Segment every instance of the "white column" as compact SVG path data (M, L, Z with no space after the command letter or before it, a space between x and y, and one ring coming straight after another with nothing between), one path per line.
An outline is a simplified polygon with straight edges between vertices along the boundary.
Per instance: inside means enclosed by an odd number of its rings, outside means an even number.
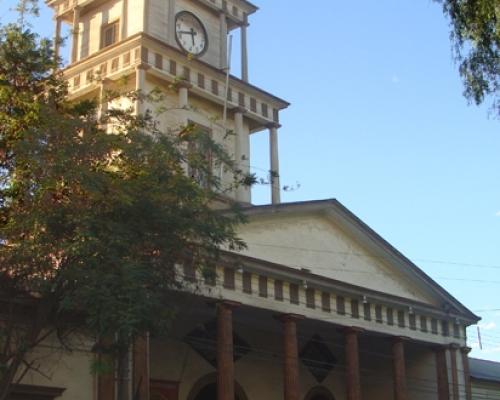
M143 66L139 65L136 69L136 85L135 87L136 91L144 93L145 91L146 74L146 70ZM136 102L136 114L138 115L143 113L144 111L144 107L143 100L142 102L139 98Z
M250 173L249 146L249 138L244 129L244 115L247 111L245 108L239 107L234 110L235 136L235 162L237 163L236 167L241 170L243 175ZM243 186L239 186L236 191L236 200L239 202L250 203L250 188Z
M101 120L104 116L106 113L108 109L108 103L106 98L106 94L105 87L106 79L105 79L101 81L101 82L99 90L99 98L98 117L98 121L101 122ZM105 125L101 127L105 128Z
M143 32L148 33L150 33L149 24L150 3L150 1L148 0L144 0L143 3L144 6L143 11Z
M244 22L241 28L241 69L242 67L241 77L244 82L249 82L248 69L248 56L247 37L248 17L245 13L244 18Z
M192 84L186 81L180 81L177 83L178 89L178 106L181 110L181 119L180 124L184 126L188 125L189 97L189 91L192 87Z
M121 27L120 40L122 40L126 39L127 35L128 15L128 0L122 0L121 21Z
M73 11L73 20L72 43L72 51L71 62L73 63L77 61L78 60L79 38L79 29L80 11L79 7L75 7Z
M189 105L189 89L191 88L191 84L186 82L180 82L178 83L179 91L178 90L179 96L179 108L187 109Z
M220 60L221 60L220 64L220 68L223 69L228 68L227 52L227 44L228 32L227 19L225 13L221 11L220 16Z
M187 126L189 121L188 115L189 109L189 90L192 86L189 82L185 81L180 81L177 83L178 87L178 107L180 108L179 115L179 124L181 128ZM184 162L183 165L184 173L189 176L193 174L187 162ZM189 150L186 144L183 150L187 152Z
M168 23L167 27L168 33L168 43L173 46L174 46L176 42L175 37L175 22L176 0L169 0L168 9Z
M280 191L280 175L279 166L278 143L278 132L279 124L270 124L269 127L270 158L270 176L271 194L272 204L281 204Z
M56 61L58 61L60 55L60 51L61 31L61 18L57 17L55 19L55 23L54 44L54 56Z

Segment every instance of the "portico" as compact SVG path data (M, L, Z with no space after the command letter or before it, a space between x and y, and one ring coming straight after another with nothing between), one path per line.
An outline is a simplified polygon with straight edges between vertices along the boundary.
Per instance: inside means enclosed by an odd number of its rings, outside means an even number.
M150 367L151 399L157 399L163 393L168 399L191 400L214 399L223 400L282 399L286 400L351 399L441 399L441 384L433 378L436 369L443 368L441 355L448 351L449 347L420 342L410 338L386 335L355 327L343 327L335 323L314 320L297 314L280 314L232 302L218 301L186 294L183 303L188 306L179 310L179 321L166 338L152 338ZM456 391L466 391L464 384L456 384ZM463 370L463 359L456 363L457 370ZM446 368L453 368L445 357Z

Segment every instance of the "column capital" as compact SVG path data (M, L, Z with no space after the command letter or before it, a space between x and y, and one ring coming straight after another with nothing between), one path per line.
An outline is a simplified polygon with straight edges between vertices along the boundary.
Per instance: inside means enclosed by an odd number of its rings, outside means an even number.
M450 350L456 350L460 349L461 346L457 343L450 343L452 344L448 344L450 345L448 346Z
M345 334L355 334L357 335L362 333L365 332L365 329L358 327L352 326L350 327L343 327L339 329L339 331Z
M411 338L406 336L393 336L389 338L392 343L406 342L410 342L411 340Z
M184 88L188 89L192 89L193 85L188 81L184 79L182 79L175 82L175 87L177 87L179 89Z
M222 307L228 309L233 310L241 306L241 303L239 302L228 300L222 300L216 303L217 308L218 307Z
M271 129L277 129L281 128L282 125L278 123L274 122L271 122L266 125L266 128Z
M289 313L287 314L280 314L275 316L275 319L279 320L281 322L297 322L305 319L306 318L304 315Z
M150 65L143 62L139 63L136 67L136 70L142 70L146 71L150 69L151 67Z
M248 109L244 107L240 106L239 106L232 108L232 112L235 114L239 113L245 115L248 111Z
M467 355L472 351L472 348L465 346L466 347L461 347L460 349L462 354Z

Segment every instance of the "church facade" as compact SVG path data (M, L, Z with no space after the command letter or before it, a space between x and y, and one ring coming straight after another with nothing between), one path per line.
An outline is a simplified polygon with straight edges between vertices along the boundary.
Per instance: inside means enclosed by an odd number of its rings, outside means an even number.
M280 113L289 103L248 82L247 30L249 17L258 9L246 0L48 0L48 5L54 9L57 39L64 23L72 28L71 61L64 71L71 98L102 98L107 90L161 90L167 112L157 118L166 131L192 122L205 129L231 153L244 171L250 170L250 135L265 130L269 136L272 205L252 206L250 190L237 187L229 196L242 203L249 222L241 226L239 233L249 248L242 252L224 251L213 279L187 266L178 266L177 277L184 282L185 290L178 294L177 316L168 338L142 337L131 350L129 399L174 400L263 400L267 399L304 400L472 400L466 328L478 321L477 317L335 199L283 204L280 200L278 141ZM71 354L47 355L44 374L27 374L15 397L28 399L30 391L43 399L80 400L116 400L116 379L114 374L96 376L88 371L93 356L84 338ZM241 30L241 79L227 74L229 35L234 30ZM138 114L153 106L138 102L134 104L124 97L102 107L133 107ZM41 353L55 344L45 343ZM222 170L220 178L232 181ZM235 135L226 136L228 128Z

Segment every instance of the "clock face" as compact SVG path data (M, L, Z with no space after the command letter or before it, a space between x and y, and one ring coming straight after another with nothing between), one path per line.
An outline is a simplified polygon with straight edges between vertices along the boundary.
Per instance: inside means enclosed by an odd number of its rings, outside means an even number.
M200 20L193 14L186 11L182 11L177 14L176 19L176 39L181 48L192 55L200 56L208 49L208 40L205 28Z

